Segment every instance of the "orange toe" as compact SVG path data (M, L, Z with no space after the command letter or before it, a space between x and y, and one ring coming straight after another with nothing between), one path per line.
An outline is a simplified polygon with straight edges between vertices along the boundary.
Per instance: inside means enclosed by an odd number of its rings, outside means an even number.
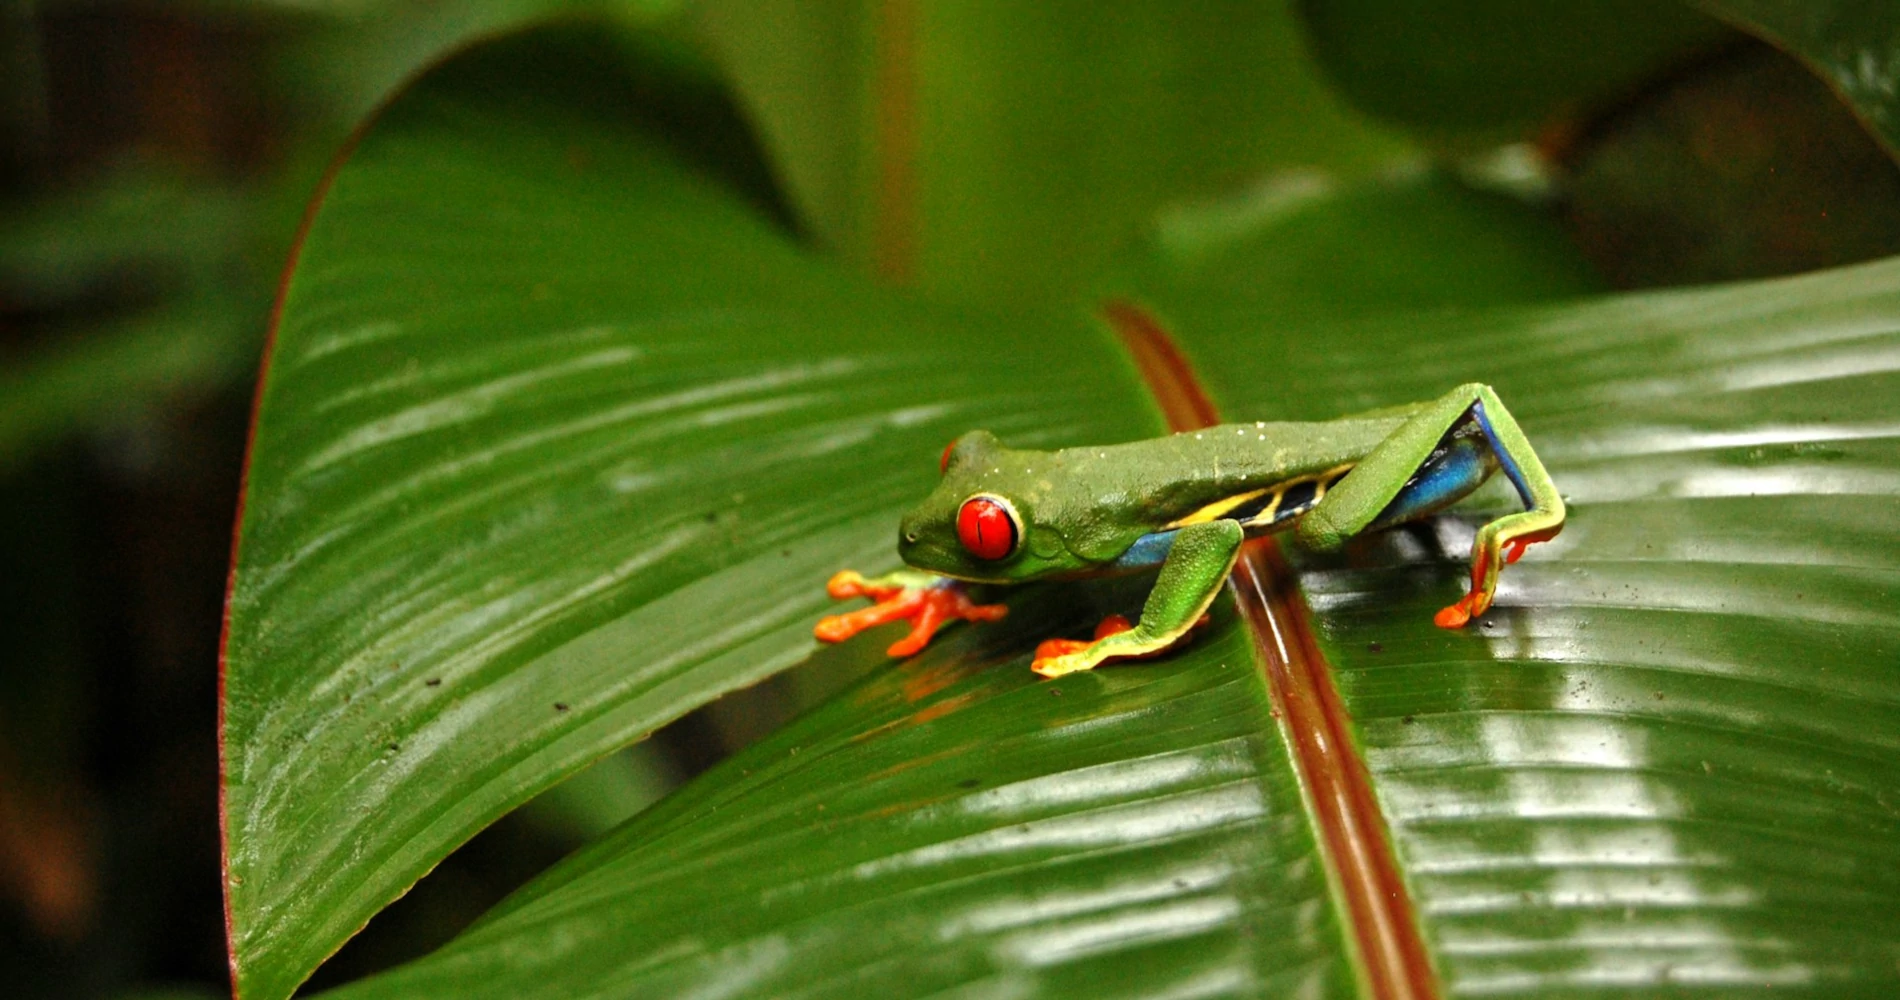
M927 634L921 635L914 630L911 634L887 647L887 656L900 659L913 655L926 647L931 636Z
M863 587L864 579L857 571L844 570L835 574L827 581L826 588L827 593L831 598L840 600L865 594Z
M1039 662L1079 651L1092 644L1087 641L1054 638L1045 640L1039 644L1035 651L1034 660Z
M1490 607L1491 601L1489 597L1473 589L1452 605L1442 609L1434 616L1434 623L1442 628L1452 629L1464 626L1474 617L1481 615Z
M877 603L850 613L825 617L814 626L814 637L825 642L841 642L865 630L896 620L908 620L912 625L910 633L887 649L889 655L900 658L912 655L925 648L941 625L953 620L993 621L1006 616L1008 608L1002 604L978 605L972 601L963 585L947 581L920 587L872 586L857 572L841 571L827 582L827 592L832 598L869 597Z
M1434 623L1439 627L1449 629L1461 628L1469 621L1470 615L1464 606L1463 600L1459 602L1441 609L1434 617Z

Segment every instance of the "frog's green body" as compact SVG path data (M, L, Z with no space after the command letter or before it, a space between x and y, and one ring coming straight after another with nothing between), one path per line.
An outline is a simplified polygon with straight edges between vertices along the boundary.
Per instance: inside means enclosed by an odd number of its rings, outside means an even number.
M1354 417L1328 423L1227 425L1132 443L1046 452L1007 450L985 431L971 432L954 443L944 480L929 498L902 520L900 554L910 565L973 582L1003 583L1109 567L1144 536L1211 514L1245 515L1249 535L1287 526L1303 507L1271 504L1271 495L1299 483L1331 484L1404 423L1404 416ZM993 563L972 558L959 543L954 530L960 503L979 492L1010 498L1026 524L1025 552L1017 559Z
M1092 667L1106 659L1150 655L1176 642L1201 617L1234 563L1243 538L1292 528L1307 547L1332 549L1351 536L1430 514L1467 494L1502 467L1529 508L1485 525L1474 544L1472 591L1438 617L1439 624L1454 628L1489 607L1499 567L1530 543L1555 536L1564 519L1563 501L1513 419L1488 386L1461 386L1437 400L1324 422L1223 425L1147 441L1046 452L1007 449L985 431L967 433L946 450L939 488L902 520L899 551L906 564L950 580L1002 584L1162 568L1138 625L1085 643L1046 642L1035 669L1048 676ZM833 595L869 594L882 600L878 607L823 623L819 637L834 640L893 617L915 617L913 636L892 651L915 652L944 617L995 617L1000 609L973 605L957 586L906 570L872 582L848 573L833 579Z

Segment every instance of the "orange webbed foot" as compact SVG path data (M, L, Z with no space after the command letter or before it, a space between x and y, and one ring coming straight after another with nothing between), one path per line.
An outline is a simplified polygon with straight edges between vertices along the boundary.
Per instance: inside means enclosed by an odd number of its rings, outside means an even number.
M1099 621L1091 640L1077 640L1054 638L1045 640L1037 646L1032 664L1032 669L1052 659L1082 650L1094 642L1115 634L1130 630L1134 625L1125 617L1114 613Z
M887 648L888 655L902 659L923 650L941 626L952 620L993 621L1004 617L1008 608L1002 604L980 605L971 600L963 583L922 573L901 571L882 578L868 579L853 571L846 570L834 575L827 583L827 593L836 600L862 596L875 601L871 607L822 619L814 629L815 638L828 643L841 642L865 630L901 618L912 622L910 634Z
M1473 565L1471 573L1471 585L1469 591L1455 603L1440 610L1434 617L1434 624L1441 628L1452 629L1463 627L1474 617L1481 615L1489 608L1493 595L1486 585L1488 570L1487 560L1481 555Z
M1085 649L1094 643L1119 633L1131 630L1134 626L1127 617L1117 614L1112 614L1099 621L1091 640L1077 640L1054 638L1045 640L1037 646L1031 668L1038 673L1047 675L1044 668L1050 661ZM1211 621L1211 615L1203 614L1192 626L1193 631L1205 626ZM1158 650L1148 656L1159 655L1166 650ZM1129 659L1141 659L1147 656L1130 656Z
M1455 603L1440 610L1434 617L1434 622L1439 628L1456 629L1464 626L1474 617L1481 614L1488 608L1490 601L1479 592L1474 591L1467 594Z
M1453 629L1463 627L1473 618L1483 614L1492 605L1495 574L1487 574L1487 561L1481 553L1473 565L1471 588L1459 601L1440 610L1434 617L1434 623L1442 628ZM1548 541L1558 533L1559 527L1548 530L1532 532L1503 541L1500 553L1504 565L1515 564L1530 545ZM1491 578L1487 587L1487 575Z

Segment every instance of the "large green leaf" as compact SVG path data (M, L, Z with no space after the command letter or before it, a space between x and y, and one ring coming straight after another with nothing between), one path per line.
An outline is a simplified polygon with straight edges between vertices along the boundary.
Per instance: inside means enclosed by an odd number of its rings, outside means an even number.
M950 433L982 424L1023 442L1116 440L1153 432L1156 420L1114 344L1081 313L999 316L905 301L815 263L694 166L734 161L680 146L650 92L608 69L617 54L544 36L464 56L390 109L335 180L293 277L261 413L232 612L226 733L233 947L245 996L281 996L343 936L487 819L620 741L800 656L822 576L842 562L886 566L892 512L929 485L931 456ZM1504 389L1577 503L1571 532L1511 571L1488 633L1433 630L1428 611L1455 595L1468 527L1454 518L1306 569L1307 591L1365 743L1438 966L1453 993L1805 986L1825 995L1891 989L1891 860L1893 791L1874 768L1896 742L1891 658L1895 473L1878 381L1894 355L1900 268L1888 265L1781 283L1553 306L1495 305L1583 291L1593 284L1545 224L1432 177L1329 195L1295 184L1175 217L1154 251L1101 286L1145 302L1169 323L1234 416L1323 416L1488 377ZM348 991L379 996L923 993L1352 995L1357 983L1252 653L1224 606L1206 637L1168 662L1036 685L1021 668L1032 640L1139 599L1133 589L1067 587L1024 593L1006 624L951 636L926 658L885 670L563 865L439 954ZM876 637L821 656L831 666L878 655ZM753 169L736 188L770 205Z
M232 947L244 996L279 996L351 932L474 829L597 755L730 688L752 682L803 654L823 577L842 563L887 566L894 513L928 486L942 440L977 425L1024 443L1130 439L1158 429L1153 410L1107 331L1083 314L997 316L905 301L814 262L755 214L773 200L754 169L725 172L737 186L725 192L690 166L753 162L707 151L744 147L729 134L684 152L666 138L684 99L718 110L704 90L640 70L631 89L601 47L545 36L470 53L389 108L335 178L292 273L262 402L231 610L225 735ZM1449 288L1528 285L1570 288L1576 265L1544 232L1533 244L1457 257ZM1397 196L1415 219L1381 255L1390 260L1422 232L1507 224L1497 205L1436 187Z
M1269 419L1328 414L1430 395L1464 379L1493 382L1532 436L1572 507L1566 533L1506 573L1498 607L1479 628L1448 634L1426 618L1458 591L1474 519L1448 519L1371 544L1345 560L1306 559L1303 580L1450 994L1544 996L1705 990L1714 995L1892 996L1900 987L1900 786L1893 766L1900 752L1900 540L1900 259L1801 278L1520 310L1429 309L1404 316L1339 318L1312 331L1327 350L1243 351L1221 333L1258 322L1248 300L1181 277L1145 286L1146 300L1176 326L1217 395L1237 416Z
M1131 0L1066 0L1033 4L993 0L976 4L918 4L915 270L930 286L983 295L1065 294L1089 277L1166 202L1223 191L1265 168L1300 167L1359 177L1413 154L1409 146L1348 108L1317 73L1289 3L1222 2L1180 5Z
M1015 603L1010 621L949 636L921 657L890 668L738 756L545 877L439 954L331 997L447 997L802 996L1003 995L1007 996L1352 995L1352 979L1302 808L1246 633L1223 600L1210 635L1162 667L1096 673L1045 685L1027 670L1027 653L1044 628L1087 624L1075 588L1047 589ZM1138 606L1140 589L1092 590L1104 609ZM877 656L876 644L864 643L825 656Z
M1341 399L1416 398L1453 369L1475 369L1508 388L1574 502L1572 526L1554 550L1513 567L1499 608L1468 633L1434 629L1429 612L1458 592L1469 522L1451 518L1336 561L1311 560L1302 578L1351 709L1448 995L1890 995L1895 986L1896 790L1889 765L1900 745L1900 678L1894 675L1896 547L1890 536L1900 502L1891 363L1900 345L1900 261L1807 279L1530 309L1440 312L1420 327L1383 318L1336 330L1338 353L1270 359L1290 401L1259 402L1258 364L1219 352L1216 319L1180 304L1177 331L1211 363L1226 397L1265 415ZM334 994L338 997L727 995L1352 995L1326 923L1277 924L1288 906L1330 913L1305 877L1304 841L1268 820L1285 803L1257 679L1223 612L1211 636L1163 665L1117 668L1041 686L1025 678L1019 651L1036 633L967 632L922 660L886 671L701 780L537 882L438 955Z
M1080 321L995 318L904 302L808 258L739 199L686 168L731 140L696 132L691 148L665 138L679 90L669 78L626 78L611 47L541 37L464 57L388 110L339 172L309 230L287 290L261 400L229 611L223 743L229 912L238 985L244 997L282 997L339 943L462 839L557 778L722 692L753 682L804 655L826 577L844 559L875 570L895 563L888 541L898 509L930 484L941 443L975 423L1029 442L1119 439L1154 432L1157 419L1104 333Z

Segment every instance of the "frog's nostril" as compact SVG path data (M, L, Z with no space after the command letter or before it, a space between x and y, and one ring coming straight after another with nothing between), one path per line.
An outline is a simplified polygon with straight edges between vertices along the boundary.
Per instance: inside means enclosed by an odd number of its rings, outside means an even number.
M917 542L919 537L915 531L906 531L903 536L906 542L913 544Z

